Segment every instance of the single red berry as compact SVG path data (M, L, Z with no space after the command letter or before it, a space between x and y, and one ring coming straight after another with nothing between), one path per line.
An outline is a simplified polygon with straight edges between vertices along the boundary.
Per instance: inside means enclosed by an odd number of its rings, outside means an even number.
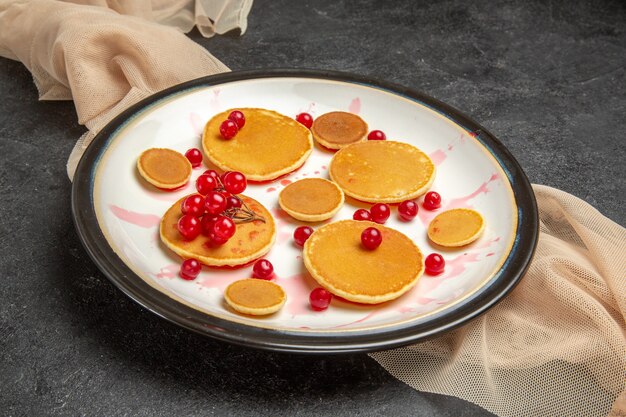
M426 193L426 194L424 198L423 205L424 208L431 211L437 209L441 207L441 197L439 193L433 191Z
M205 236L209 236L210 232L211 233L214 221L217 219L217 216L208 214L205 214L202 218L200 224L201 222L201 231Z
M373 205L370 209L371 216L373 221L380 224L384 224L390 216L390 209L388 205L383 203L378 203Z
M205 198L205 208L207 212L211 215L217 215L222 213L226 208L227 203L225 198L223 194L217 191L210 191Z
M271 262L265 259L261 259L256 261L253 267L253 277L266 280L271 280L274 274L274 270L273 266Z
M294 239L295 241L298 245L303 246L314 230L311 227L307 226L301 226L297 228L296 228L294 232Z
M187 259L182 262L179 274L182 279L189 280L194 280L199 274L201 270L201 264L195 259Z
M215 246L219 246L225 244L229 239L219 235L211 231L208 235L210 242L211 245Z
M412 200L406 200L401 203L398 207L398 213L401 218L406 221L409 221L416 217L418 213L418 206L416 202Z
M247 186L247 182L246 178L242 173L235 171L227 171L222 177L222 182L226 191L232 194L240 194L245 190Z
M185 154L186 158L188 159L191 164L193 168L195 168L201 165L203 158L202 154L200 150L196 148L190 148Z
M426 257L425 262L425 270L426 274L433 276L441 274L445 268L445 261L443 257L439 254L435 253L432 253Z
M235 234L236 230L236 226L234 222L231 218L225 216L219 215L213 222L211 232L216 236L223 238L227 240L231 238Z
M227 206L226 208L227 210L233 208L240 208L242 205L242 201L238 198L234 196L230 196L228 197L227 198Z
M372 130L368 135L368 140L386 140L386 136L385 133L380 130Z
M199 176L196 180L196 188L199 194L205 195L211 191L215 189L218 184L212 176L205 174Z
M369 227L364 230L361 235L361 240L362 244L365 248L369 250L373 250L379 247L382 242L382 233L377 229L373 227Z
M318 287L313 290L310 294L309 300L311 306L313 310L318 311L322 311L327 309L332 299L332 294L324 288Z
M179 231L185 240L192 240L196 238L200 234L201 230L200 220L196 217L189 214L184 214L179 220L177 226Z
M237 125L238 124L228 118L227 120L223 121L221 125L220 126L220 132L222 137L227 140L231 139L237 134L239 129Z
M198 194L194 194L187 197L182 201L181 206L181 212L184 214L189 214L193 216L197 217L204 213L205 208L204 206L205 204L204 197Z
M364 209L359 209L354 212L353 216L353 220L362 221L372 221L372 216L370 212L368 210Z
M304 113L301 113L296 116L296 120L307 128L310 129L313 123L313 118L310 114L306 113L302 112Z
M240 129L245 126L245 117L243 113L240 111L236 110L234 111L233 111L229 114L228 119L231 120L237 124L239 130Z
M211 169L207 169L209 170L204 171L202 175L208 175L212 177L215 181L217 185L218 183L218 181L219 175L216 170Z

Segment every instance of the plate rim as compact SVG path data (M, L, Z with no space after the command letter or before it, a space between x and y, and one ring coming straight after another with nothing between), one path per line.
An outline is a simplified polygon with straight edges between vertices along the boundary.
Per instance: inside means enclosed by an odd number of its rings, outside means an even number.
M234 71L199 78L181 83L151 95L126 109L107 124L93 139L79 161L72 184L71 203L73 221L82 245L101 272L118 288L141 306L175 324L193 331L224 341L267 350L319 354L365 352L395 348L422 341L456 328L478 317L499 302L519 283L529 266L537 244L539 225L537 204L530 182L518 162L502 142L478 123L457 109L413 88L353 73L328 70L278 68L274 69ZM518 221L515 237L516 245L496 274L494 282L480 289L452 311L436 316L427 323L411 323L385 327L379 330L351 331L345 335L326 332L302 333L251 326L215 317L178 302L151 286L133 272L112 249L101 230L96 215L93 199L93 187L96 169L109 139L117 129L146 107L180 91L238 81L265 78L309 78L365 85L416 101L436 111L471 132L494 157L508 176L518 212Z

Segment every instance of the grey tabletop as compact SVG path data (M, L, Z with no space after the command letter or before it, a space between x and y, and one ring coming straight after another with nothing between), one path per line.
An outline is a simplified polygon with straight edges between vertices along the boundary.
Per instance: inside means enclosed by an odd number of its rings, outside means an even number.
M491 416L478 406L452 397L416 391L391 377L365 354L334 356L303 356L265 352L218 342L178 328L137 305L117 289L99 272L77 239L70 213L70 185L64 165L75 140L82 134L71 102L40 102L28 71L20 63L0 58L0 194L1 198L0 319L0 415L160 415L298 415ZM317 68L348 71L411 86L456 107L488 128L513 152L532 182L556 187L583 198L619 224L625 225L626 95L626 8L620 1L433 1L318 1L256 0L250 14L248 31L243 37L228 35L205 40L196 31L189 35L234 70L279 67Z

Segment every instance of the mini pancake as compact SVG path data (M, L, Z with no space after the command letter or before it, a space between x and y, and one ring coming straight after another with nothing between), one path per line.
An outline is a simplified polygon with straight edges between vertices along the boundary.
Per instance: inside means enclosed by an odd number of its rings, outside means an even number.
M311 132L315 140L324 147L331 149L340 149L354 143L365 140L368 130L368 126L364 120L355 114L346 112L336 111L324 114L315 119L311 128Z
M283 189L279 195L279 204L282 209L295 219L303 221L314 222L326 220L334 216L340 209L344 202L344 195L341 189L334 183L325 179L319 178L307 178L292 183Z
M368 221L343 220L326 225L316 230L305 243L303 251L303 260L308 271L318 283L332 293L351 301L369 304L376 304L394 299L402 295L415 285L422 274L424 269L422 253L413 241L399 231ZM375 227L382 232L383 238L381 245L374 250L366 250L361 243L361 234L367 227Z
M229 306L241 313L253 315L267 315L277 312L284 304L286 300L286 295L282 287L272 282L259 279L243 279L231 283L226 289L224 293L224 297Z
M204 152L209 160L216 166L225 171L238 171L244 174L248 180L257 181L264 181L271 180L288 173L300 167L312 152L313 142L310 131L301 124L293 119L274 111L257 108L240 108L246 119L245 124L231 140L225 140L220 133L220 125L234 109L228 110L215 116L206 124L203 135L202 142Z
M191 164L185 156L171 149L159 148L152 148L144 151L138 159L137 164L138 171L143 178L151 184L159 188L166 189L174 189L182 186L187 183L191 175L192 169Z
M368 141L354 144L340 150L334 155L330 163L329 172L330 177L347 195L362 201L377 203L398 203L409 199L413 199L425 193L433 183L435 176L435 166L429 157L416 147L405 143L390 141Z
M274 220L268 210L255 200L242 194L238 196L256 213L265 218L265 223L259 220L245 223L237 223L235 235L221 246L213 246L208 238L202 234L195 239L190 241L184 240L177 228L178 221L182 215L181 208L181 203L184 198L175 203L163 216L160 226L160 238L166 246L183 258L193 258L208 266L236 266L248 263L266 254L270 249L275 240L276 230Z
M428 230L428 236L431 241L441 246L448 247L456 247L466 245L476 240L482 233L485 227L485 222L483 216L475 210L461 208L446 211L441 213L434 218L429 225Z

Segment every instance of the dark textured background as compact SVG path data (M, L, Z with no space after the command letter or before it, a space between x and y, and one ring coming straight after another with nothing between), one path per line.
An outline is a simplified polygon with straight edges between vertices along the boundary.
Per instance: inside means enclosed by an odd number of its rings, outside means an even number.
M0 195L1 199L0 320L0 415L297 415L490 416L477 406L454 398L417 392L397 381L365 355L310 357L262 352L216 342L178 328L143 309L113 287L95 267L79 243L70 216L70 187L64 165L75 140L82 134L71 102L39 102L28 71L19 63L0 58ZM246 35L202 39L196 31L190 35L235 70L286 66L335 69L365 74L411 86L461 109L493 132L516 156L532 182L558 187L584 199L624 226L626 99L626 8L617 1L445 1L441 2L387 1L317 1L257 0L253 6Z

